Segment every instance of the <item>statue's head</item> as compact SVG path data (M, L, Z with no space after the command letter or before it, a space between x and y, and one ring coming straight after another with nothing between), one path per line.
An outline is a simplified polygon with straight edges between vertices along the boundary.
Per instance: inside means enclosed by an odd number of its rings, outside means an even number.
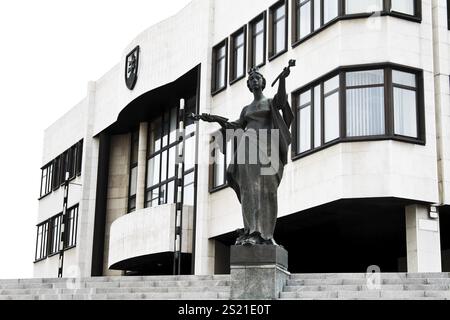
M252 67L248 73L250 75L248 76L247 85L250 91L253 92L257 89L261 89L262 92L265 88L266 86L266 81L264 77L259 71L260 70L256 67L253 68Z

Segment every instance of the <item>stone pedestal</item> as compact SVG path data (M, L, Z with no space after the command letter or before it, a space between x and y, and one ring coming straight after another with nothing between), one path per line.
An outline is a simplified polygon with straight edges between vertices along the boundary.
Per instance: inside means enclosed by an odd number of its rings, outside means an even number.
M287 270L288 266L288 252L283 248L278 246L258 245L256 246L232 246L230 256L231 278L231 299L244 300L264 299L266 300L279 298L279 295L287 281L290 274Z

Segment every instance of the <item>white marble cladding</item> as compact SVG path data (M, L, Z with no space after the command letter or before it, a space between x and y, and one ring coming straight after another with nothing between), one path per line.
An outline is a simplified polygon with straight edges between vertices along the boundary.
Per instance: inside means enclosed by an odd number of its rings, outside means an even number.
M176 204L171 204L152 208L148 208L128 214L114 221L111 226L110 233L109 255L108 266L110 267L116 263L132 258L153 254L169 252L174 252L174 246L175 218ZM182 245L182 253L192 253L192 247L193 213L192 207L185 206L183 210Z
M110 148L110 157L108 183L106 217L104 250L103 275L120 275L120 272L114 271L108 269L108 257L110 242L110 229L113 222L124 215L128 212L129 175L130 167L130 150L131 134L126 134L122 135L115 135L111 137Z
M292 29L288 27L289 51L265 65L261 70L268 82L266 96L274 96L276 88L270 88L270 83L287 64L289 59L297 59L297 66L293 69L286 89L291 92L341 66L389 62L417 68L424 70L426 146L393 141L360 142L342 143L288 164L279 191L279 215L284 216L336 200L346 198L400 197L423 202L450 204L450 94L449 85L450 63L450 33L447 26L447 9L445 0L423 0L422 5L422 22L418 23L388 16L339 21L294 48L290 47ZM194 0L174 16L150 28L139 35L125 48L119 63L95 83L95 91L90 99L85 99L46 131L43 164L54 158L88 133L89 139L116 122L120 112L133 100L145 93L175 80L201 63L200 111L218 114L234 119L238 117L242 108L252 100L244 80L240 80L217 95L211 97L211 48L275 3L275 0ZM196 273L210 273L214 253L209 238L236 229L242 225L239 203L230 188L213 194L208 194L208 166L204 164L209 151L206 141L217 126L201 123L199 127L199 158L197 216ZM132 91L127 89L124 82L125 56L138 44L141 48L137 87ZM90 181L89 199L86 197L86 219L94 216L97 148L95 142L92 146L92 175L82 177ZM62 202L62 197L58 191L43 199L40 204L39 222L57 213ZM80 226L80 242L86 242L85 254L78 263L87 265L93 229L92 222Z

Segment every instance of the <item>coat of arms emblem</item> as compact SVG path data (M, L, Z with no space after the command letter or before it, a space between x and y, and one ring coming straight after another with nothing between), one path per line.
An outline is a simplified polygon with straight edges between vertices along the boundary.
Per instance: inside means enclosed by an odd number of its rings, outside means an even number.
M137 77L139 61L139 57L140 47L138 46L134 49L127 55L125 63L125 78L126 84L128 89L133 90L135 86L137 81Z

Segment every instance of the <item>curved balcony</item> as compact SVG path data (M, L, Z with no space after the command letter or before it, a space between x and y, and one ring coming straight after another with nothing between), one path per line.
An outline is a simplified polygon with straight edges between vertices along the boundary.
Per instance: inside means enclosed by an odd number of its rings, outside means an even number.
M115 270L132 270L145 268L145 265L151 262L157 263L158 259L173 255L174 249L175 225L175 220L176 204L170 204L152 208L148 208L131 213L120 218L112 223L110 233L110 241L108 267ZM193 208L185 205L183 213L182 244L182 253L187 254L192 253L193 217Z

